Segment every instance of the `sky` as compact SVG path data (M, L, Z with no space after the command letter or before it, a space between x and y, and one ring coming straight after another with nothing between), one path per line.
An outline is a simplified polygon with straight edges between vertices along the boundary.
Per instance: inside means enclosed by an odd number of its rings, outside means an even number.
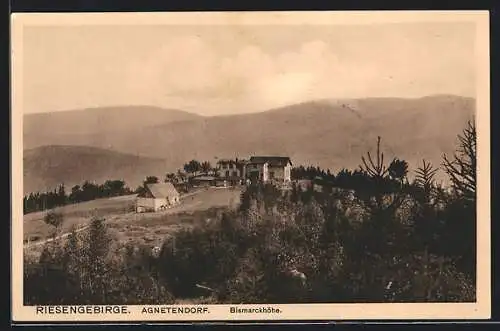
M46 112L106 106L135 105L148 105L185 110L207 116L261 111L290 104L318 99L378 97L418 97L434 94L454 94L475 97L475 25L465 22L446 22L442 23L408 23L357 25L244 25L240 26L216 25L152 25L148 26L120 25L26 26L23 31L23 104L25 113Z

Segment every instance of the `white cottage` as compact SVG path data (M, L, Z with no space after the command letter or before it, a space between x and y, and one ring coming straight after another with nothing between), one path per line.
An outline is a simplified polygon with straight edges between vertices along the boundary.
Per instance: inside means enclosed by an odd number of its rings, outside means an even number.
M161 183L147 184L144 191L137 196L136 205L136 212L140 213L142 212L157 211L165 209L180 203L180 194L175 188L172 183L166 182L168 183Z

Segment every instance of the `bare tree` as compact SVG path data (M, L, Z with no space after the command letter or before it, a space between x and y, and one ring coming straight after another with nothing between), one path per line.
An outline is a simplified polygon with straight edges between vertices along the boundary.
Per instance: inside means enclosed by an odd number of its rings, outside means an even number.
M377 141L377 145L376 162L374 162L370 152L367 152L367 158L362 156L363 165L360 166L361 170L367 173L371 177L380 179L385 177L387 175L388 169L384 164L384 153L380 151L380 143L382 137L378 136Z
M476 197L476 163L477 159L476 152L476 128L474 122L468 121L467 126L459 136L458 134L459 146L451 159L444 155L443 157L444 161L443 166L451 181L452 187L456 194L468 200L474 201Z
M373 210L380 210L385 209L393 211L400 207L406 196L402 186L403 182L407 175L408 169L408 162L394 158L388 166L384 163L384 153L380 150L381 137L377 136L377 145L375 161L370 152L367 152L367 157L362 156L362 165L360 165L361 171L369 177L372 181L370 185L373 189L372 193L375 200L375 205L372 204L371 197L366 201L368 206ZM401 184L397 190L392 189L388 190L389 179L397 180ZM383 202L388 195L392 195L392 202L387 205Z
M378 263L376 259L383 259L388 256L393 255L397 249L405 239L404 229L398 215L398 211L401 211L401 207L408 202L408 188L405 182L408 169L407 161L395 159L387 165L384 161L384 154L380 148L381 138L378 136L376 154L374 157L368 152L366 157L362 157L361 173L365 177L363 180L364 184L360 185L356 190L356 194L363 202L368 217L362 224L359 240L363 242L366 250L371 255L366 259L374 259L371 263Z

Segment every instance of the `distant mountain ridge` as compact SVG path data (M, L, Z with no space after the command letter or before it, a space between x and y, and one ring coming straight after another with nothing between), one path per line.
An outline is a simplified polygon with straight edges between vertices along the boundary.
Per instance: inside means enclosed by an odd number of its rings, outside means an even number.
M411 169L416 168L424 158L436 165L441 164L443 153L452 154L456 146L457 136L465 126L467 121L473 119L476 110L475 99L448 95L440 95L413 99L393 98L377 98L310 101L257 113L206 117L195 115L180 116L174 120L156 121L141 121L141 112L130 112L126 120L131 123L127 129L113 130L103 126L90 132L62 133L60 129L47 130L40 126L25 127L24 137L25 149L49 145L89 146L117 152L164 160L164 172L177 170L185 162L192 159L215 161L215 157L246 157L252 155L289 155L295 164L316 165L336 171L343 167L358 168L363 154L375 148L377 136L382 136L382 144L387 160L394 156L408 160ZM32 176L46 176L36 171Z
M112 107L98 107L74 110L68 110L45 113L37 113L25 114L23 117L23 123L24 131L29 133L29 135L42 136L64 134L92 134L107 131L126 131L134 128L196 119L201 117L199 115L176 109L169 109L151 106L116 106Z

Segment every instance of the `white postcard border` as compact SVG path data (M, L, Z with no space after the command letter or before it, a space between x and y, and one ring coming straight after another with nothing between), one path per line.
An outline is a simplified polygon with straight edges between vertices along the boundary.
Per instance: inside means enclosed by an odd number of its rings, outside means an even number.
M11 124L12 132L12 199L11 203L12 209L12 319L17 322L134 321L226 321L249 320L319 320L422 319L489 319L491 312L491 253L490 230L490 131L489 116L490 107L489 64L489 13L485 11L385 11L381 12L247 12L201 13L66 13L54 14L16 13L11 16L12 92ZM414 22L448 22L467 21L476 23L477 88L478 176L478 202L477 303L438 303L328 304L244 305L199 305L195 307L206 307L209 313L191 314L156 314L142 313L143 308L152 306L126 306L128 313L90 314L86 313L68 314L39 314L35 306L23 306L23 230L22 199L23 176L22 167L23 136L22 132L23 94L23 26L90 25L173 25L177 24L220 25L235 26L239 25L334 24L372 24ZM230 314L231 307L269 307L279 309L282 313L252 313ZM186 307L180 305L162 307Z

